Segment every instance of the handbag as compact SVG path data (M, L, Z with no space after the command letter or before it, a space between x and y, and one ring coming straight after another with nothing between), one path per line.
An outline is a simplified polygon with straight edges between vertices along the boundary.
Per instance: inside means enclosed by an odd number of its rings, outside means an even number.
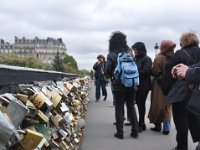
M170 90L167 96L167 102L170 104L180 102L185 102L188 98L189 100L190 92L190 91L188 83L184 80L177 80L173 85Z
M200 116L200 84L196 84L196 86L195 84L192 90L190 98L186 104L186 106L187 110L196 115Z

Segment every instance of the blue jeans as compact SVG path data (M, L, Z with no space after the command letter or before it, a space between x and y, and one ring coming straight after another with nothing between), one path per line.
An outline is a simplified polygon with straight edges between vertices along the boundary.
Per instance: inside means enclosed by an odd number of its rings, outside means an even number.
M100 99L101 94L100 90L102 89L102 94L103 96L107 96L106 84L104 80L102 79L104 78L96 78L96 101L99 101Z

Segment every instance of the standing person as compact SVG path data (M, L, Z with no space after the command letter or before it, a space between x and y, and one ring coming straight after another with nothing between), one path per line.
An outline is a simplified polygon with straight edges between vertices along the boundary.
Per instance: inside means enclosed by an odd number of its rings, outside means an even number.
M139 136L138 131L138 122L136 113L134 105L134 99L135 91L134 86L130 87L126 87L122 85L120 81L114 77L114 71L117 65L117 58L119 53L124 52L129 52L129 48L128 48L126 39L126 35L121 32L117 31L118 32L113 32L109 40L109 53L107 56L107 66L106 73L110 78L111 76L111 80L115 102L115 109L116 127L117 131L114 136L117 138L122 139L124 138L123 134L124 110L124 105L125 101L127 103L127 107L129 114L129 118L132 126L131 131L131 135L133 138L137 138Z
M139 87L136 93L136 103L138 107L139 115L139 130L140 132L144 130L146 130L145 118L146 108L146 100L149 90L150 92L151 86L151 73L152 61L150 57L148 56L147 55L147 51L144 43L142 42L136 42L133 46L132 44L132 49L134 50L139 73L140 83Z
M100 91L102 87L102 94L104 97L104 101L106 100L107 96L106 84L105 79L105 70L106 66L105 57L102 55L98 55L97 59L99 60L94 64L93 68L95 71L95 76L96 92L96 101L97 103L100 99L101 92Z
M200 141L200 129L199 118L188 111L185 107L185 102L189 100L190 96L189 85L186 81L186 84L185 84L180 87L179 88L178 84L174 84L173 87L175 91L176 89L176 93L179 93L178 97L180 97L185 94L187 94L180 102L180 100L176 102L175 100L173 104L172 103L173 117L177 132L176 136L177 144L176 148L173 149L176 150L188 150L188 129L189 129L192 136L193 142L197 142ZM180 41L181 49L177 51L176 52L174 56L168 62L166 67L166 71L171 73L172 68L176 65L180 63L190 66L194 64L195 62L193 61L199 62L200 60L200 55L199 40L196 34L192 32L182 34ZM173 97L169 97L169 93L168 96L168 101L171 99L176 99L177 97L178 96ZM176 83L177 83L178 79L176 77ZM185 83L185 80L181 79L183 80L181 81ZM181 93L179 92L181 89ZM167 79L166 82L168 82Z
M171 114L172 110L171 109L171 105L166 105L166 97L163 92L161 88L160 79L165 75L166 69L165 67L168 59L171 58L174 53L174 48L175 50L176 45L175 43L169 40L163 40L161 43L160 49L160 53L158 54L154 60L152 70L152 74L154 77L152 85L151 100L151 104L148 117L149 117L150 123L152 123L156 126L153 128L151 128L151 130L160 132L162 130L161 123L163 123L163 134L168 135L170 131L171 127Z

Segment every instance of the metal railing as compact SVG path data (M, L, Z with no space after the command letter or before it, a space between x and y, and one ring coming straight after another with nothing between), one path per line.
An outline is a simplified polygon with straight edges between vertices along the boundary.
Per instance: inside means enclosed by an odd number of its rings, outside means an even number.
M20 84L30 84L35 82L46 81L53 81L62 80L63 78L72 79L76 78L77 76L76 74L66 73L53 71L49 71L45 70L37 69L22 67L6 65L0 64L0 93L11 92Z

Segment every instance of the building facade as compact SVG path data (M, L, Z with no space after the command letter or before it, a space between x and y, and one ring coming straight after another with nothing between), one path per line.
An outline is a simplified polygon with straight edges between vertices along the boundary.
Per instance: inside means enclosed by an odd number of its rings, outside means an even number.
M62 59L66 54L67 50L65 45L62 40L62 38L54 39L54 38L40 39L37 37L36 37L33 39L26 39L25 37L21 38L15 37L14 44L10 44L9 42L5 42L5 41L1 39L0 42L0 54L15 54L18 56L22 57L26 56L35 57L39 59L44 63L50 65L53 63L53 60L57 54L57 50L58 51Z

